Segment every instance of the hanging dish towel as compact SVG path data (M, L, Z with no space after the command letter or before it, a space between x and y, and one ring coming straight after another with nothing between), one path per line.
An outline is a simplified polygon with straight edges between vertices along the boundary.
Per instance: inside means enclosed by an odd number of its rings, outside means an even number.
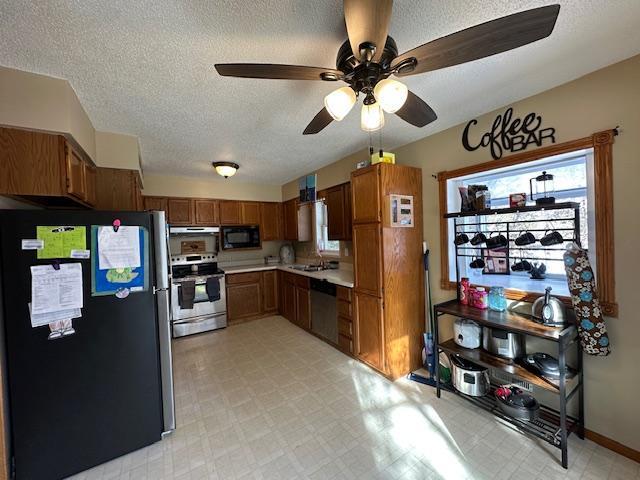
M179 289L178 302L181 309L194 309L195 289L195 281L182 281Z
M564 254L564 262L570 294L578 323L578 327L583 351L590 355L605 356L610 354L609 338L597 295L594 275L586 251L573 242L567 246L567 250Z
M208 298L210 302L219 301L221 297L220 294L220 285L219 278L215 277L209 277L206 281L206 291Z

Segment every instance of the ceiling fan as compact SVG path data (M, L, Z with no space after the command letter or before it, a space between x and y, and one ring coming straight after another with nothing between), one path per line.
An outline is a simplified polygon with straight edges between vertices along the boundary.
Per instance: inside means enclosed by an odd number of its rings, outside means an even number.
M344 0L344 14L348 37L338 51L335 69L293 65L244 63L216 64L215 68L220 75L235 77L302 80L343 81L349 85L342 87L325 96L324 107L305 128L304 135L318 133L334 120L340 121L349 113L361 93L364 97L361 119L361 129L374 132L384 126L384 112L394 113L407 122L418 127L422 127L436 120L437 116L430 106L400 82L391 78L419 74L468 62L517 48L544 38L552 33L560 8L557 4L527 10L483 23L429 42L399 55L395 41L388 33L393 0Z

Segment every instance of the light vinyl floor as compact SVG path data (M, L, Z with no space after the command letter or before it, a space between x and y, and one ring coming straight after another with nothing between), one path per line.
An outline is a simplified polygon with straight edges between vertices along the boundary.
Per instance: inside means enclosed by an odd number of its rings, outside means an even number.
M230 327L226 329L173 341L178 429L161 442L74 476L76 480L128 479L133 480L178 479L182 480L289 479L417 479L543 479L640 480L640 465L615 453L572 435L569 455L570 469L565 471L559 464L559 450L514 431L491 415L446 392L437 400L434 389L404 379L391 382L280 317L275 316Z

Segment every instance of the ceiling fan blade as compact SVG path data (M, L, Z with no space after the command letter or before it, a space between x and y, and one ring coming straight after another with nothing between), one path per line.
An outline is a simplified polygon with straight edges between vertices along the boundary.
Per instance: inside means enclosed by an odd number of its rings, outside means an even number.
M324 107L313 119L307 126L303 132L303 135L315 134L320 132L322 130L333 121L333 118Z
M411 91L409 91L408 96L402 108L394 113L407 122L417 127L423 127L437 119L437 115L429 105Z
M325 80L332 81L342 79L344 75L342 71L328 68L314 67L293 65L271 64L239 63L232 63L228 64L215 64L215 68L220 75L225 76L252 78L277 79L306 80Z
M552 34L561 6L556 4L528 10L483 23L432 41L404 53L392 61L391 69L404 60L414 57L418 61L415 69L404 72L397 72L398 76L412 75L456 65L486 57L520 47L544 38Z
M376 45L376 50L372 60L378 61L382 55L386 42L392 9L392 0L344 0L344 12L347 31L351 47L356 59L361 60L360 50L359 46L365 42L370 42Z

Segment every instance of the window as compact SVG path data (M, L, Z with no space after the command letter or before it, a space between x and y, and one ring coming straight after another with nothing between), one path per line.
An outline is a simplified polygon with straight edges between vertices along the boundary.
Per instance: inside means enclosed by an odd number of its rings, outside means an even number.
M541 167L556 169L559 176L555 186L560 199L586 202L587 207L581 217L582 245L588 248L595 274L601 308L606 316L617 317L618 307L615 297L615 273L613 213L613 146L617 130L613 129L595 133L587 137L522 152L498 159L453 170L438 173L440 217L440 255L441 287L447 290L455 290L457 286L451 272L456 270L450 260L450 245L453 241L450 220L445 217L446 213L459 207L459 195L455 188L455 180L461 180L488 183L493 182L492 202L494 206L506 205L508 193L528 192L528 179L542 172ZM523 285L519 288L507 285L507 297L530 302L540 295L539 291L528 290L529 285ZM515 279L519 276L503 275L503 281ZM526 172L529 167L535 169L532 174ZM570 303L569 297L561 297L565 302ZM561 276L561 272L556 269L554 274ZM565 282L558 277L559 285ZM554 271L549 275L553 280Z
M327 217L328 219L327 208L323 201L320 208L317 210L315 230L316 234L316 246L318 254L325 256L339 256L340 252L340 241L328 239L328 224Z
M575 202L580 204L580 243L589 249L589 253L595 266L595 231L588 228L594 221L593 208L588 208L594 191L588 179L593 177L593 149L584 149L517 165L499 168L447 180L448 202L447 208L449 212L460 212L461 201L458 188L472 184L487 185L491 194L491 209L509 208L509 195L513 193L526 193L529 198L530 179L545 171L553 176L556 202ZM494 253L497 273L489 273L485 270L470 268L469 263L473 258L462 256L458 258L458 267L461 277L469 277L472 283L488 286L498 285L523 291L542 293L547 286L551 286L555 295L569 296L562 256L563 250L558 248L546 250L522 249L515 247L509 251L510 262L502 257L507 251ZM567 240L573 237L573 210L562 210L501 215L496 221L517 222L509 225L512 239L520 233L531 230L537 239L544 235L546 229L557 230ZM493 223L491 217L464 217L457 220L466 232L482 232L488 237L495 231L504 231L505 224ZM546 280L532 280L528 272L513 272L510 265L521 260L526 260L532 263L543 263L546 268ZM474 248L467 244L459 249L462 255L480 255L485 260L491 258L492 251L480 248ZM449 241L449 280L456 282L456 247ZM449 220L449 238L454 238L454 222ZM548 217L549 221L538 223L527 223L526 220L537 220Z

